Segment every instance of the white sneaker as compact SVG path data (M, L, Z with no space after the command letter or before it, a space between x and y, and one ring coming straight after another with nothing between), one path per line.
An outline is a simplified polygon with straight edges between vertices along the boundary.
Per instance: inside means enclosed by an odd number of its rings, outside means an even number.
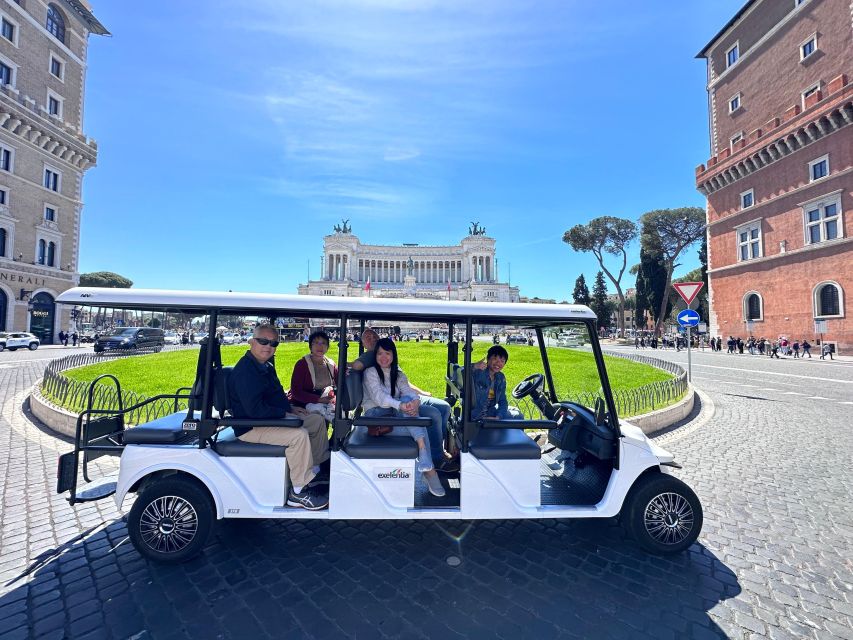
M442 497L446 495L445 490L441 484L439 477L435 474L429 475L423 474L424 479L431 494L437 497Z

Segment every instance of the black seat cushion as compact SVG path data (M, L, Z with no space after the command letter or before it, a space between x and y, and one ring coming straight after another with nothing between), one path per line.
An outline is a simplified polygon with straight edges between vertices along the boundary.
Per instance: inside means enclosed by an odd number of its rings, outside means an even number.
M355 410L362 401L363 391L363 372L350 369L345 378L345 386L342 393L338 393L337 401L341 406L344 413Z
M281 457L285 456L286 447L277 445L258 443L244 442L238 439L220 441L215 444L214 449L219 456L224 457Z
M345 443L344 450L351 458L360 459L405 459L416 458L418 454L418 446L412 437L407 435L403 436L386 435L382 436L369 436L366 427L355 427Z
M227 366L216 370L214 376L214 389L213 400L214 408L218 411L220 415L225 415L226 411L230 409L229 386L230 377L233 371L233 367Z
M142 425L126 429L123 433L123 444L175 444L186 438L195 436L192 432L184 432L182 426L183 422L186 417L186 411L179 411Z
M469 451L476 457L483 460L539 459L541 455L540 447L521 429L494 429L482 428L470 444Z

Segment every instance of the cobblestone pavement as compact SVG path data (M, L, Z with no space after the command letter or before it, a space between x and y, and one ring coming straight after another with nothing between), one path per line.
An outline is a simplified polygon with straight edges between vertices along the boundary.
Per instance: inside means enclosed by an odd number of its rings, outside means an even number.
M166 567L143 562L127 541L125 525L111 500L72 508L54 492L56 457L71 446L40 427L26 409L26 392L39 378L46 359L1 355L0 369L0 638L264 638L528 637L639 638L853 638L853 576L850 459L853 406L841 404L853 396L853 367L808 364L791 378L778 363L741 364L708 355L695 380L717 405L713 419L694 430L675 431L659 439L685 467L679 475L697 490L705 508L705 527L699 542L681 556L661 559L641 552L613 521L492 521L468 523L396 522L220 522L202 556L182 566Z

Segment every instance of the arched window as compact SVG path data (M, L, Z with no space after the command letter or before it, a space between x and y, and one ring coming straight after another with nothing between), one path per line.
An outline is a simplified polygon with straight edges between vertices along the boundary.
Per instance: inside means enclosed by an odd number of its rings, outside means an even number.
M45 264L46 258L46 250L47 248L45 240L39 240L38 245L37 263L43 265Z
M839 287L833 283L828 283L819 286L815 297L817 316L837 316L841 315L841 307L840 302Z
M46 29L58 40L64 44L65 42L65 21L60 10L53 4L49 4L47 12Z
M750 320L754 321L759 320L763 320L763 301L760 295L756 292L748 292L743 299L743 310L745 320Z
M55 266L55 261L56 245L53 241L48 244L47 255L47 266L51 267Z
M5 228L0 228L0 256L6 256L6 250L7 240L8 235Z

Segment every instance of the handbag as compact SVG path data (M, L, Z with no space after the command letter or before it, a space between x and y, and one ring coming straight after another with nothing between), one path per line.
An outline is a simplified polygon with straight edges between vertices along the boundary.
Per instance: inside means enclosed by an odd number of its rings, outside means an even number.
M368 435L378 437L389 433L393 430L393 426L368 426Z

